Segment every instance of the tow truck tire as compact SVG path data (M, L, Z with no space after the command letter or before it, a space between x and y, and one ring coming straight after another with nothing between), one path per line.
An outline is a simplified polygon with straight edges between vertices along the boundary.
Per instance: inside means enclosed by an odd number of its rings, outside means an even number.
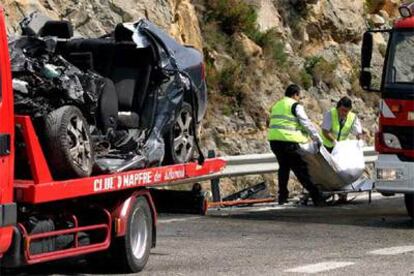
M405 203L407 211L409 215L413 220L414 218L414 194L405 194Z
M86 177L91 175L94 161L94 152L88 123L78 108L74 106L64 106L49 113L45 120L44 139L44 144L46 156L48 160L50 168L55 178L62 179Z
M195 148L195 136L192 125L194 119L192 106L188 103L184 102L171 128L167 133L165 137L165 151L164 164L175 164L186 163L192 160Z
M135 203L128 218L126 234L124 237L119 238L115 241L113 255L118 256L119 260L117 260L124 272L131 273L135 273L143 270L148 260L152 243L153 221L151 211L147 200L142 196L137 198Z

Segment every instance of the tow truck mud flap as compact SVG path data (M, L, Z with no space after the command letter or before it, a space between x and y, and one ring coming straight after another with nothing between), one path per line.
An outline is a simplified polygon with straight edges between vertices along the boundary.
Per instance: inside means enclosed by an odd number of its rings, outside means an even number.
M1 261L1 266L5 268L12 268L20 266L25 264L22 252L23 252L22 246L23 244L22 239L22 235L17 226L13 226L13 234L12 243L9 249L4 255Z

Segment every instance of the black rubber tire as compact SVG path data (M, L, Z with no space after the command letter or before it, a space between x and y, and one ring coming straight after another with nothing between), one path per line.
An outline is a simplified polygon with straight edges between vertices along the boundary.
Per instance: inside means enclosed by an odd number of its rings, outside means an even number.
M405 203L407 211L407 212L412 219L414 219L414 194L405 194Z
M71 178L86 177L91 175L94 161L94 152L88 123L78 108L74 106L64 106L49 113L45 120L44 136L44 142L45 154L51 171L55 179L66 179ZM74 141L79 141L84 147L85 164L81 165L76 162L70 151ZM70 124L73 124L77 120L82 123L80 127L82 131L78 137L69 134Z
M183 114L188 114L191 116L191 120L195 119L193 115L193 109L191 105L185 102L184 102L174 123L171 129L167 133L165 137L165 151L164 164L175 164L186 163L192 160L194 155L195 147L195 136L194 131L192 125L191 127L192 121L190 124L188 131L184 131L184 135L193 139L191 148L187 151L188 153L185 158L180 157L174 149L175 145L174 140L178 133L182 132L182 131L178 123L181 117L183 121Z
M136 273L142 271L147 263L152 245L153 221L152 214L147 200L143 196L138 197L128 217L126 235L123 237L115 239L113 247L111 251L112 259L125 273ZM134 235L133 229L135 228L134 223L144 224L142 226L146 233L143 237L143 243L139 244L139 246L142 250L139 257L134 255L134 248L132 235ZM141 216L143 220L139 221L134 221L135 214Z

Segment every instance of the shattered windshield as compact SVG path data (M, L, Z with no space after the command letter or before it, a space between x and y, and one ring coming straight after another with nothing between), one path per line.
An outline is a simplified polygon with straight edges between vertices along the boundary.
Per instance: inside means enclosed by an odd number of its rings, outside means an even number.
M395 32L392 39L390 48L388 65L386 77L386 81L385 85L388 87L399 86L405 86L409 85L411 87L410 92L414 92L412 86L414 83L414 31L410 30L411 31L401 31Z

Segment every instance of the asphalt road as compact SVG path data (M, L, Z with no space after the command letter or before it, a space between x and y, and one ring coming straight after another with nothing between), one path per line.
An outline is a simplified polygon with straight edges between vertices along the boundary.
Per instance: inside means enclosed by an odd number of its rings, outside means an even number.
M148 263L145 269L140 275L306 275L310 273L320 273L317 275L414 275L414 225L405 212L402 197L383 198L377 195L369 206L365 198L360 197L348 204L319 208L314 207L292 206L281 207L271 204L258 207L235 208L209 211L208 216L203 217L191 215L160 215L157 247L153 249ZM82 275L110 275L116 273L108 270L103 271L100 264L89 264L80 260L76 261L36 267L21 274Z

